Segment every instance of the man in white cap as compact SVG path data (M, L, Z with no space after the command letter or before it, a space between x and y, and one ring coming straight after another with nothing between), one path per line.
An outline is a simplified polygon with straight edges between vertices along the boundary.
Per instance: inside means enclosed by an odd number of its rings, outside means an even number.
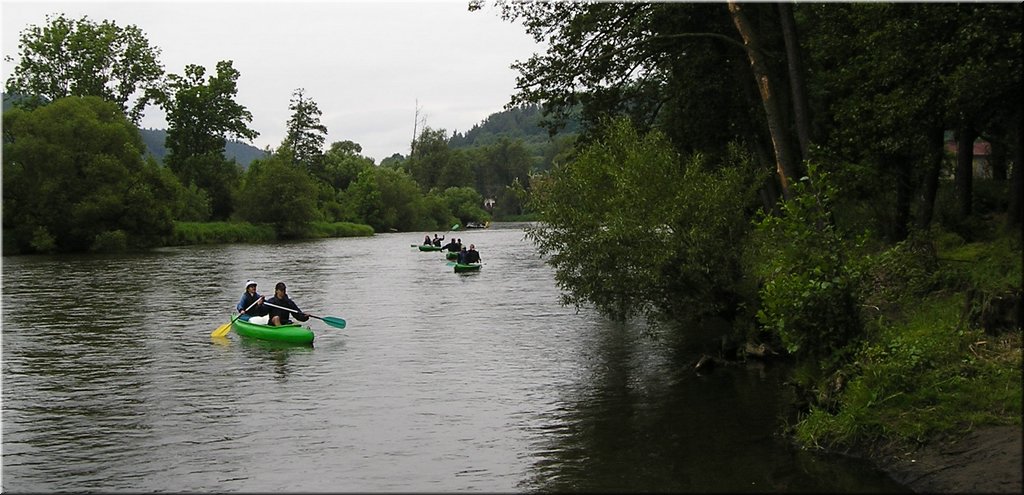
M239 318L247 321L250 316L261 316L267 314L267 309L263 305L264 298L257 291L257 283L252 280L247 280L245 284L245 291L236 307L237 310L240 314Z

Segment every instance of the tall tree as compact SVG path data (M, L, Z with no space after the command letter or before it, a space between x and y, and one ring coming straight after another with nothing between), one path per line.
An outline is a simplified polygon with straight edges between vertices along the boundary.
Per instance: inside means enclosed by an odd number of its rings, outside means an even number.
M452 165L453 157L453 152L448 146L448 140L445 129L434 129L428 126L422 129L414 147L416 151L409 159L409 168L412 177L420 186L425 193L435 187L447 187L443 182L442 177L446 170Z
M55 18L47 16L47 25L41 27L32 25L22 31L19 38L19 62L6 82L6 93L27 96L26 105L36 105L68 96L95 96L117 103L135 125L140 121L145 105L160 100L164 70L158 59L161 49L151 46L143 32L133 24L121 28L114 22L105 20L97 24L86 17L71 20L61 14Z
M239 166L223 158L227 138L254 139L259 133L247 127L253 116L245 107L235 102L239 72L234 69L231 61L222 61L217 64L217 74L207 78L205 68L197 65L187 65L183 76L169 75L169 82L173 96L164 103L169 127L166 140L167 154L165 162L175 173L184 185L194 184L209 194L213 203L212 210L213 218L227 218L232 212L231 191L238 179Z
M547 52L513 65L520 73L511 104L530 102L542 103L549 118L562 119L577 106L582 106L582 121L593 131L601 118L610 114L628 115L641 132L655 128L665 133L680 152L698 151L724 157L730 142L743 142L755 156L768 158L764 165L776 171L783 187L791 176L800 177L799 156L791 151L793 143L789 93L789 76L777 59L769 61L768 54L786 53L780 27L779 11L773 6L747 6L695 3L501 3L505 19L518 19L538 42L547 42ZM583 134L580 145L588 143L588 133Z
M142 154L144 147L137 130L114 103L93 96L61 98L48 105L31 110L13 109L3 114L3 226L11 231L19 249L27 252L74 251L114 247L141 247L156 244L172 230L172 210L177 200L175 194L180 188L173 179L160 171L155 163L143 161Z
M304 88L297 88L294 93L289 108L293 113L287 123L287 134L281 146L289 150L295 164L316 175L322 171L323 161L323 150L326 139L327 129L320 121L322 113L315 101L305 96Z

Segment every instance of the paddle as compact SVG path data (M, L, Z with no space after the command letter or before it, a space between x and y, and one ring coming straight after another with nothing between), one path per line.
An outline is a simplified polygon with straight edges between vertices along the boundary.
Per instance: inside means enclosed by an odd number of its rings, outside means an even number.
M232 318L230 322L221 326L216 329L211 333L211 337L222 337L226 335L230 330L233 323L240 317L242 313L240 313L233 318ZM259 301L258 299L255 301L248 307L244 310L247 311L257 304Z
M325 317L321 317L307 313L300 312L264 301L264 304L276 308L291 312L291 313L296 314L301 313L320 320L331 326L341 329L346 328L346 321L341 318L329 316Z

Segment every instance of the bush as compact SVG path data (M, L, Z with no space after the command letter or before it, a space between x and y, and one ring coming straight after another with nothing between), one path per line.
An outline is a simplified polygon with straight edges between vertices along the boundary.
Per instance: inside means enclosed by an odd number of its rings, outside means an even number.
M826 173L816 173L813 164L808 172L814 179L805 178L792 186L793 198L782 205L781 214L774 216L763 215L755 224L754 240L747 258L752 271L761 280L760 307L757 313L758 322L779 339L788 351L804 363L813 363L822 376L838 368L863 333L856 294L858 275L847 254L858 250L860 245L841 232L832 221L830 201L834 191Z
M116 230L112 231L108 231L97 234L90 250L96 252L121 252L126 250L128 243L127 234L121 230Z

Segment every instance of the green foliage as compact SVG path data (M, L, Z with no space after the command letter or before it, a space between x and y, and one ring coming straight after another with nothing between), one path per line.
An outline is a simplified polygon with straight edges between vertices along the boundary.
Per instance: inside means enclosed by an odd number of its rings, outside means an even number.
M299 238L309 235L311 222L321 220L316 205L317 184L315 180L303 169L295 167L285 159L277 154L266 160L254 162L246 175L239 199L240 210L237 214L239 218L257 224L272 224L277 235L282 238Z
M323 169L318 176L338 191L343 191L354 181L363 170L374 166L373 159L365 157L359 154L362 150L360 144L350 141L333 142L330 148L323 156Z
M98 243L97 236L110 232L123 231L126 245L132 248L159 244L171 231L172 208L176 201L174 182L163 176L154 163L142 161L142 145L136 128L126 119L116 104L94 97L71 97L28 111L13 109L4 114L3 175L3 219L5 228L11 230L19 245L19 251L85 251ZM112 237L104 237L99 244L108 245Z
M916 444L939 432L966 430L978 424L1020 424L1022 399L1020 331L993 338L977 330L964 328L961 323L960 304L955 295L922 298L918 305L908 307L904 319L880 326L877 336L859 349L846 374L855 378L842 390L836 410L815 406L795 427L796 438L806 446L841 448L874 442Z
M359 224L348 222L335 222L331 223L325 222L313 222L311 226L312 228L312 236L324 238L329 237L344 237L373 236L374 230L370 225Z
M363 170L347 190L347 196L355 211L364 223L371 225L376 232L386 232L392 229L403 231L424 230L437 227L424 219L426 211L422 194L418 185L410 176L401 169L382 167L372 167Z
M850 347L863 336L856 293L859 276L846 254L857 250L858 246L833 223L831 199L835 193L827 173L819 173L812 164L809 173L812 178L793 185L794 198L783 203L781 215L763 216L757 223L748 263L761 282L760 295L761 307L757 313L758 321L778 338L799 360L817 364L820 371L825 374L841 364Z
M261 224L257 225L238 222L175 222L173 235L170 244L177 245L214 244L248 242L248 243L269 242L274 241L277 237L273 227L268 224Z
M142 31L134 25L119 27L116 23L105 20L98 24L85 17L73 21L61 14L56 17L47 16L47 25L42 27L31 25L19 34L19 61L6 83L6 92L29 97L24 102L32 107L69 96L95 96L116 103L122 112L128 115L133 123L138 123L146 103L157 100L164 70L158 60L160 49L151 46Z
M251 113L236 102L238 71L233 68L231 60L217 63L217 75L207 78L205 68L197 65L187 65L183 76L172 74L168 77L173 96L164 103L169 126L166 145L168 152L164 162L177 176L184 185L194 184L211 196L211 216L216 219L227 219L234 210L233 190L239 178L240 168L236 163L225 160L223 156L227 139L231 137L253 139L259 134L247 126L252 119Z
M89 251L100 252L122 252L128 249L128 235L122 230L105 231L97 234Z
M322 161L324 144L326 139L327 129L320 121L321 112L314 100L305 97L303 88L298 88L293 94L289 109L293 112L287 123L287 133L281 147L289 149L296 165L303 168L312 174L317 175L322 172L323 165Z
M540 213L542 223L528 232L556 269L556 281L570 293L562 295L564 302L579 305L592 302L602 313L618 318L675 308L695 314L716 306L705 297L718 285L726 293L735 290L742 273L738 268L738 251L733 247L742 240L747 229L743 214L744 198L749 198L741 172L710 172L699 155L683 163L660 133L654 132L641 136L628 121L620 120L610 124L601 140L583 149L576 160L554 168L548 176L535 179L531 207Z
M458 219L458 223L464 225L471 222L476 222L483 223L490 220L490 215L482 209L483 199L481 195L474 189L470 187L452 187L445 190L442 195L447 211L452 213Z

